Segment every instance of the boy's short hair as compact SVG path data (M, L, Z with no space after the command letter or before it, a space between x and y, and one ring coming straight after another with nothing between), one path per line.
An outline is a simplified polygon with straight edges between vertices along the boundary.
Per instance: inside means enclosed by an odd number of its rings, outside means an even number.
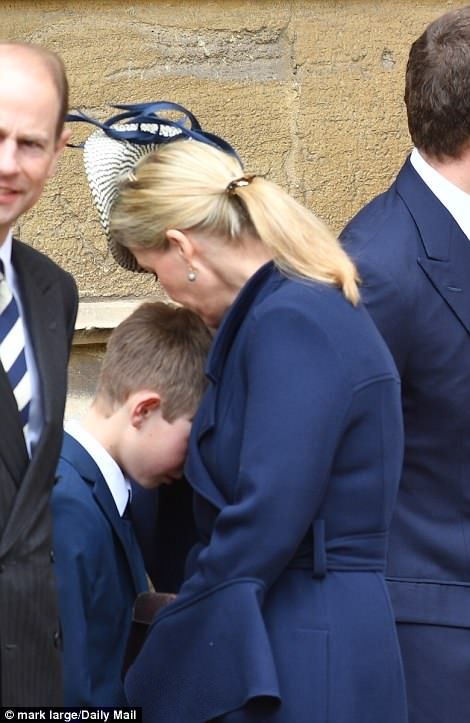
M205 361L211 342L211 334L201 319L190 310L161 302L143 304L115 328L109 339L98 382L95 400L105 405L108 411L125 402L131 393L145 389L158 393L162 401L161 411L165 419L170 423L180 416L193 414L206 386L204 374Z

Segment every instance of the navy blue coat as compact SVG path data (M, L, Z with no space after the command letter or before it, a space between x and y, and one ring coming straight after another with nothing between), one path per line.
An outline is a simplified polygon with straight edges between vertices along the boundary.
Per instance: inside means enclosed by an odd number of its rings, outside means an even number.
M416 723L467 723L470 719L470 349L470 243L448 212L419 177L408 160L389 190L366 206L351 222L342 235L347 248L355 257L364 281L362 293L366 304L392 352L401 375L406 436L404 466L391 533L388 566L390 590L396 615L408 690L411 722Z
M130 522L120 517L111 493L96 463L84 448L71 435L65 434L58 470L58 479L52 494L55 562L64 647L64 704L68 706L120 706L127 705L120 674L131 620L133 603L138 593L147 589L144 565Z
M267 721L287 723L405 723L406 709L400 654L391 607L383 575L388 531L402 463L402 424L398 376L390 354L364 309L351 306L339 291L326 285L290 280L267 263L249 280L224 318L213 343L207 368L210 385L193 424L186 475L194 490L194 512L200 540L187 561L187 578L177 599L159 615L126 679L126 692L132 705L143 705L144 721L155 723L179 723Z

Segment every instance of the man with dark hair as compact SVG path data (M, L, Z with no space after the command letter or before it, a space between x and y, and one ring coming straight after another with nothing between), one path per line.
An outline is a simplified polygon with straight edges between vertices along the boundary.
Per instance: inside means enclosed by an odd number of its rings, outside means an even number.
M408 691L410 723L467 723L470 719L470 257L470 5L437 18L412 45L407 67L405 99L411 136L415 147L389 190L372 201L348 224L341 238L357 262L363 282L362 293L366 305L392 351L402 379L402 395L406 437L405 462L389 545L388 580L398 627Z
M67 364L77 307L77 291L73 279L45 256L12 236L12 228L20 216L38 201L47 180L54 172L57 159L68 138L63 123L67 102L67 83L61 60L49 51L34 45L0 43L0 482L0 658L1 706L25 706L60 705L62 700L60 630L52 561L49 499L62 438L62 421L65 399Z

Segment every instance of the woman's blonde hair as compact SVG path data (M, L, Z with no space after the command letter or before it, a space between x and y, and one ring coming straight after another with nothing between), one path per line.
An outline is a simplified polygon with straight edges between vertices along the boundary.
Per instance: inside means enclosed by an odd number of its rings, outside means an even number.
M178 140L162 147L142 159L132 175L123 181L111 213L110 226L113 239L124 246L167 249L166 231L171 228L200 230L233 244L251 235L259 238L271 254L276 265L286 274L338 286L350 302L356 304L359 298L357 269L338 241L324 223L275 184L261 177L255 176L246 184L228 188L231 183L245 174L237 158L209 145L193 140Z

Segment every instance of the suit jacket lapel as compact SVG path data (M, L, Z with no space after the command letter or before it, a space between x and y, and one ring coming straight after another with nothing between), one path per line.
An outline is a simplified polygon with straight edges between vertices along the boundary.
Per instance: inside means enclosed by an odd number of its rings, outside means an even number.
M4 394L5 385L8 381L2 368L0 375L0 390L3 406L10 414L7 429L0 436L2 457L17 486L17 493L12 499L11 509L0 542L0 555L5 555L23 533L28 518L38 515L48 499L43 490L50 487L52 481L42 471L43 460L51 454L51 418L61 425L63 410L63 396L55 391L66 387L66 370L64 362L67 358L66 340L63 334L56 334L57 320L62 312L60 296L56 285L42 269L32 267L28 257L24 253L22 243L13 240L12 260L19 283L23 310L34 351L41 387L44 421L41 437L29 461L16 406L12 407L12 393ZM54 432L56 443L61 441L56 428Z
M19 486L25 474L29 460L16 401L9 381L7 375L0 361L0 388L1 416L3 420L8 420L8 424L3 421L0 439L0 456L16 486Z
M136 595L144 589L143 585L142 562L139 549L137 545L137 541L132 530L132 537L130 537L130 532L127 528L131 522L122 519L119 515L110 491L101 475L94 485L93 494L103 513L111 525L123 548L124 553L127 560L131 577L133 581Z
M443 298L466 329L470 334L470 242L447 210L421 179L408 159L397 178L397 190L412 215L420 234L423 246L423 253L419 255L417 261L437 291Z
M33 268L28 264L22 263L22 249L20 244L15 244L13 248L12 258L20 285L22 302L29 334L32 342L41 385L44 419L45 426L51 419L57 418L57 411L61 417L61 409L55 409L56 405L63 403L56 393L58 381L65 377L64 358L67 358L66 341L63 334L57 334L58 325L57 321L61 313L61 299L59 290L55 282L43 273L41 269Z
M24 437L18 412L17 404L9 381L6 373L0 362L0 396L1 406L2 428L0 436L0 457L4 464L16 487L19 487L28 466L29 460Z
M109 523L120 542L129 567L130 574L134 584L136 594L142 591L142 578L145 578L141 556L138 547L133 545L127 533L126 527L129 523L121 518L116 507L113 497L105 480L97 464L84 448L69 434L65 433L61 457L67 460L77 471L84 480L93 487L92 494L102 513Z

